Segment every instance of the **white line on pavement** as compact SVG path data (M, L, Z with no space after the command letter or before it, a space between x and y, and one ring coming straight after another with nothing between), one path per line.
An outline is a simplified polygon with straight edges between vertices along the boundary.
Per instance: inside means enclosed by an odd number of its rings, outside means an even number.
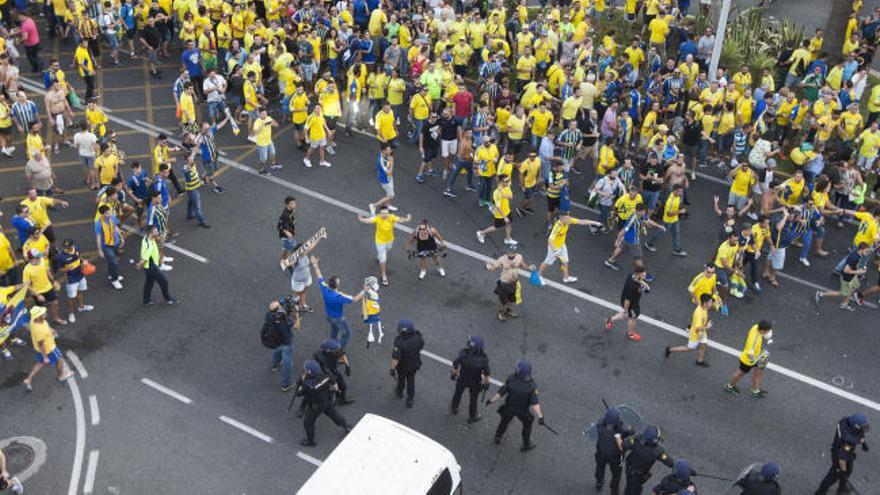
M303 452L299 451L296 454L297 457L319 468L324 462L320 460Z
M95 426L99 425L100 421L100 413L99 409L96 395L89 395L89 401L91 416L91 425Z
M76 495L78 491L79 483L82 472L82 465L85 452L86 437L85 414L82 398L77 381L73 376L67 382L73 397L76 420L76 426L75 455L68 490L68 495Z
M94 484L95 478L99 457L99 450L92 450L89 454L85 482L84 481L83 491L84 495L89 495L93 493L94 489Z
M71 351L67 351L67 356L81 378L84 379L88 378L88 373L83 364L75 352Z
M209 261L208 259L198 254L177 245L173 242L166 242L164 246L169 249L206 265ZM134 228L127 225L122 225L121 228L126 231L134 234L143 237L143 233L137 229Z
M269 181L353 213L366 214L366 211L316 191L270 175L259 175L256 170L233 160L221 157L218 161L256 177ZM880 403L843 390L790 369L770 363L767 368L795 380L862 405L880 412ZM545 285L614 311L620 310L618 305L555 282L547 280ZM649 324L679 336L687 335L686 331L661 321L642 315L640 319ZM447 243L450 249L480 261L487 262L490 258L474 251L452 243ZM155 137L157 133L135 123L110 115L109 119L131 129L142 131ZM735 357L739 357L740 351L711 340L709 346ZM396 224L396 229L406 233L411 233L413 229ZM41 94L46 93L33 82L29 82L33 90ZM522 270L521 275L527 277L528 273ZM369 132L360 133L370 136ZM721 179L713 178L716 182Z
M149 123L139 119L134 122L139 125L153 130L159 133L167 134L172 134L173 132Z
M253 436L262 440L267 443L272 443L274 438L261 432L247 425L226 416L220 416L220 420L232 426Z
M421 353L424 356L441 363L451 367L453 363L450 360L426 350L422 350ZM498 380L494 378L490 378L490 383L500 387L504 384Z
M173 398L186 404L191 404L193 400L177 392L158 383L147 378L143 378L141 382L150 387L156 390Z

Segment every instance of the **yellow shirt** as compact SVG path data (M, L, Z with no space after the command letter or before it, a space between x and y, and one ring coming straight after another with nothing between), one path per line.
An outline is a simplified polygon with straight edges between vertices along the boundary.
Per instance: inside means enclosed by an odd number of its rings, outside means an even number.
M102 109L96 107L93 109L88 107L85 112L86 117L90 125L91 130L99 137L103 137L106 133L106 128L105 124L108 122L108 118Z
M564 223L560 220L557 220L554 224L549 235L550 244L554 250L559 250L565 245L566 239L570 224Z
M739 247L738 242L731 246L729 242L725 241L719 246L715 260L715 265L717 268L728 269L732 269L736 254L737 254Z
M244 101L245 110L250 111L255 111L258 105L258 101L256 93L256 89L253 84L249 80L245 80L243 87L243 91Z
M512 197L512 193L510 187L502 187L498 186L493 193L493 201L494 207L493 212L495 218L500 219L508 217L510 213L510 198Z
M491 145L487 146L482 145L477 148L474 163L478 165L478 172L481 177L491 177L495 176L496 169L496 165L499 155L497 147Z
M699 100L705 105L710 105L715 106L719 105L722 101L724 96L724 92L720 89L713 92L710 88L706 88L701 91L699 96Z
M740 356L740 362L749 366L754 366L758 363L758 358L762 350L763 337L758 330L758 324L752 326L748 333L746 343Z
M269 146L272 142L272 127L270 118L265 119L267 120L259 119L254 122L253 127L254 133L256 137L256 146Z
M119 159L117 155L111 153L108 157L103 155L97 157L94 164L99 173L99 180L101 185L109 185L113 179L118 175L118 171Z
M35 351L41 354L47 355L53 352L57 347L53 333L46 320L41 322L31 322L29 325L31 336L32 344Z
M308 132L309 140L315 142L326 139L325 120L324 115L318 115L313 113L308 116L305 126Z
M669 194L664 206L663 215L663 222L670 224L678 222L679 218L679 212L681 208L681 197L674 194Z
M38 196L33 201L27 198L23 199L20 204L28 207L32 219L37 227L44 228L51 223L47 213L46 207L55 204L55 200L44 196Z
M384 110L380 110L376 115L375 120L375 125L377 132L377 139L384 142L389 141L397 136L397 132L395 126L395 114L391 111L386 113Z
M700 340L702 336L707 333L707 327L709 319L707 310L698 305L694 310L689 329L689 342L696 342Z
M625 194L617 199L614 205L614 208L617 213L620 220L626 220L635 213L637 205L643 203L642 195L638 194L633 198L628 194Z
M393 242L394 238L394 224L398 221L399 217L390 213L385 219L380 215L371 218L371 223L375 223L375 244L387 244Z
M749 197L749 192L756 182L757 179L755 173L750 169L744 169L740 168L734 175L730 190L734 194L743 197Z
M295 94L290 98L289 109L291 113L291 121L295 124L304 124L308 116L308 107L309 99L307 94L303 93L300 95Z
M877 236L878 228L878 221L870 212L855 212L854 217L860 220L860 222L853 240L853 245L856 246L863 242L868 244L873 245Z
M523 138L526 120L526 116L519 117L515 114L510 114L507 120L507 127L508 137L512 140L519 140Z
M79 71L80 76L84 77L94 75L95 71L92 59L87 49L79 45L76 49L74 57Z
M517 79L525 81L532 79L532 72L537 63L536 57L529 55L531 56L523 56L518 58L515 68L516 68Z
M546 136L548 127L553 123L553 114L548 110L543 111L537 110L533 110L529 113L529 117L532 121L531 131L533 135L540 137Z
M28 132L26 139L26 145L28 157L32 157L36 151L43 151L44 146L42 138L39 133L35 134Z
M605 175L608 171L617 167L617 160L613 150L610 146L603 145L600 149L598 165L597 166L597 172L601 175Z
M29 283L34 292L41 294L48 292L53 289L53 285L49 277L49 269L46 263L35 265L28 263L23 270L23 283Z
M859 152L860 155L868 158L872 158L878 156L878 146L880 146L880 132L874 132L869 129L865 129L859 136L860 145Z
M430 111L431 97L428 95L417 94L411 98L410 105L410 109L413 115L416 120L424 120L428 118Z
M858 112L845 111L841 116L840 123L848 139L854 139L861 129L863 121L862 115Z
M522 162L519 167L519 171L523 178L523 184L525 188L532 188L536 186L541 165L539 157L532 159L527 159Z
M729 112L725 111L722 114L718 123L717 132L720 135L724 135L729 133L733 131L735 127L735 117L733 112Z
M751 73L747 72L746 73L738 72L732 76L732 82L734 83L735 87L738 92L743 93L747 87L751 87L752 83L752 78Z
M10 254L11 244L3 232L0 232L0 274L7 272L14 264L14 258Z
M390 80L387 89L387 98L389 103L394 106L403 104L404 96L406 89L406 83L402 78L398 77Z
M692 301L697 305L703 294L714 294L717 281L717 275L713 273L710 277L706 275L705 271L698 274L693 278L688 287L688 290L692 297Z
M11 108L9 104L3 101L0 105L0 129L7 129L12 126L11 113Z
M576 119L578 110L581 108L582 102L582 98L573 96L570 96L563 101L562 108L562 118L565 120L572 120Z
M181 118L181 122L185 124L191 122L195 122L196 118L195 113L195 108L194 101L192 96L186 93L182 93L180 97Z
M655 44L666 43L666 38L670 30L669 26L665 19L660 17L652 19L648 26L648 30L650 31L650 42Z

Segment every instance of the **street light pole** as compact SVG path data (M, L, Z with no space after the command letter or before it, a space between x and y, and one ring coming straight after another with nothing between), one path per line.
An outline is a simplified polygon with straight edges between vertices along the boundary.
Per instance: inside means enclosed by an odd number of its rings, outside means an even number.
M718 25L715 34L715 40L710 63L708 76L710 80L715 80L715 75L717 71L725 36L726 28L732 1L730 0L722 0L722 5L719 17Z

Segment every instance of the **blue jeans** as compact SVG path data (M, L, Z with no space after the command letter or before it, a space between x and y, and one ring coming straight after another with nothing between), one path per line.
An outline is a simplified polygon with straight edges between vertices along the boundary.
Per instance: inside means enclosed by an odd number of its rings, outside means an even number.
M603 225L607 227L610 214L613 205L604 205L600 203L598 205L600 215L600 219Z
M332 317L328 316L327 320L331 328L330 336L333 340L338 338L341 349L345 349L351 337L351 330L349 325L344 316L340 317ZM340 332L342 336L339 336Z
M419 136L421 135L422 131L425 121L423 120L413 119L414 125L413 133L409 140L411 145L417 145L419 141Z
M825 233L825 225L818 225L814 232L813 228L804 233L802 237L802 244L803 246L800 254L800 258L808 258L813 238L819 239L820 240L824 239Z
M205 224L205 220L202 212L201 205L200 192L197 188L196 190L187 191L187 219L195 218L199 224Z
M680 222L669 223L665 222L664 223L667 232L672 236L672 244L674 252L681 251L680 226ZM663 232L658 229L656 229L648 236L647 243L652 246L656 246L656 242L657 240Z
M273 368L280 363L282 368L282 378L281 385L284 387L290 385L293 365L293 349L292 344L283 345L283 344L273 350L271 364Z
M466 170L467 187L473 187L473 163L469 161L464 161L456 157L454 169L448 178L448 182L447 189L451 191L456 178L460 175L461 170Z
M478 191L480 201L488 202L492 202L492 194L494 178L490 176L480 176L479 181L479 193Z
M211 121L216 122L221 120L226 108L226 104L225 100L219 100L221 101L208 102L208 108L209 114Z
M111 281L114 281L118 279L118 249L116 246L112 246L102 245L102 250L104 254L105 259L107 263L109 276Z

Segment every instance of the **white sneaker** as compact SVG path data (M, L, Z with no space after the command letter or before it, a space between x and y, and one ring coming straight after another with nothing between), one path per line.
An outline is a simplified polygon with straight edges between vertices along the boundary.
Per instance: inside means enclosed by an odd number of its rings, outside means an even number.
M124 276L119 275L118 277L117 275L117 280L121 282L122 281L124 280Z
M445 271L442 267L438 267L437 270L441 277L445 277L446 276L446 272Z
M578 281L578 278L573 276L568 276L563 278L563 282L566 283L574 283Z
M159 270L162 271L169 271L173 270L173 266L163 264L159 266Z
M394 212L398 211L398 208L394 206L390 205L387 205L388 210L392 212Z
M418 277L420 280L424 279L426 275L426 271L425 270L421 270L418 276Z
M809 267L810 265L810 263L808 259L806 258L799 258L799 262L805 266Z
M17 477L12 477L10 480L11 487L11 491L16 494L20 495L24 493L24 489L22 484Z
M310 168L312 167L312 164L310 160L304 157L303 162L305 166L305 167Z
M332 156L336 155L335 149L331 146L329 146L325 148L325 149L328 154Z
M114 280L116 281L111 281L111 285L114 289L118 290L122 290L123 289L123 285L121 284L119 280Z
M368 208L370 212L371 216L375 216L376 210L374 204L370 203L368 207Z
M330 167L332 166L331 163L330 163L326 161L320 161L319 165L322 167Z
M163 259L163 264L166 263L170 263L174 261L174 258L169 256L164 256Z
M77 310L80 312L89 312L94 310L94 307L90 305L84 305Z
M759 217L758 216L755 212L749 211L746 216L752 220L757 221Z
M74 313L70 313L67 318L68 322L72 324L76 322L76 318Z
M3 349L2 351L2 355L4 359L9 360L11 360L13 357L12 353L7 349Z
M505 239L504 242L505 244L512 245L518 245L518 241L515 241L517 240L510 238L512 239Z
M476 234L478 241L480 244L484 244L485 242L485 236L481 231L477 231Z

